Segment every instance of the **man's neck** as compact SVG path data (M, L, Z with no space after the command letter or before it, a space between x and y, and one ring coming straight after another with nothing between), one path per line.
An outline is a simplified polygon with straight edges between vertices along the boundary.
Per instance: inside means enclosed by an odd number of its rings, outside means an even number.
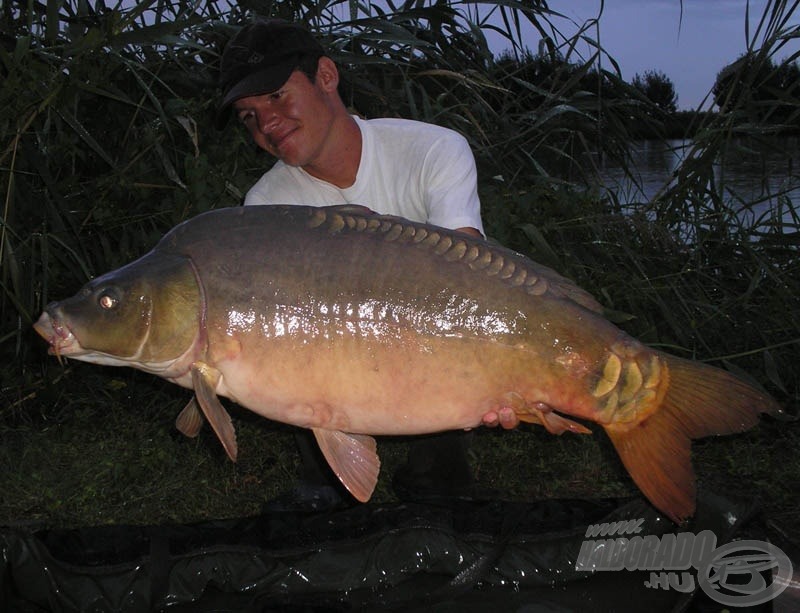
M352 115L346 113L336 118L330 138L330 145L317 162L304 167L305 171L316 178L329 183L341 189L349 188L355 183L360 163L362 150L362 135L359 127Z

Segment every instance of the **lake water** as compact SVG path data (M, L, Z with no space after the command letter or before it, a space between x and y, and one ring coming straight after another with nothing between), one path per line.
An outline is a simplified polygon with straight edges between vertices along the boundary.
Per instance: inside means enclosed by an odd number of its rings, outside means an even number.
M724 164L716 164L715 177L718 186L722 185L726 201L738 207L753 203L751 210L742 213L756 218L770 211L787 198L794 206L795 210L800 210L800 138L774 138L766 143L758 143L737 141L736 145L729 148ZM692 144L691 140L671 140L667 141L639 141L631 146L632 164L635 180L628 176L620 166L612 164L600 165L601 187L616 193L619 201L625 204L648 202L670 183L674 173L686 156ZM788 211L783 210L783 218L787 223L791 217Z

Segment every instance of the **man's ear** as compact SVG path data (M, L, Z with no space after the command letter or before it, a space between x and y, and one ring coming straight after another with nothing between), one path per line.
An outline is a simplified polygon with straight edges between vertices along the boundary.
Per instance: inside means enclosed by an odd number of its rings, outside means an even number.
M329 92L337 90L339 82L339 74L335 62L326 56L321 56L318 62L316 77L316 81L323 90Z

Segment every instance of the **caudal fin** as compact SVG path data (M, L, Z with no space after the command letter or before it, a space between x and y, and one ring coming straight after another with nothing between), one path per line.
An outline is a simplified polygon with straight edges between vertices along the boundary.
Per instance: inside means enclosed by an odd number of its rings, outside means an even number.
M649 416L634 426L610 423L605 429L633 480L653 505L677 523L682 523L695 512L695 478L691 463L691 440L707 436L728 434L745 431L758 423L760 413L778 414L782 410L771 397L735 376L723 370L700 363L661 354L668 367L668 386L661 405Z

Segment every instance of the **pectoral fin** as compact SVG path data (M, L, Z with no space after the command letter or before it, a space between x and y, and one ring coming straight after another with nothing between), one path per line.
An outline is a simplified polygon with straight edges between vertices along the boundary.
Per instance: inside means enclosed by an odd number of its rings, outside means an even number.
M192 381L197 401L210 425L217 435L230 459L235 462L237 458L237 447L235 431L230 416L220 402L215 391L221 375L219 371L201 362L197 362L192 365Z
M314 428L313 432L322 452L335 474L350 493L361 502L367 502L371 496L376 486L380 465L380 461L376 451L376 442L372 437L364 435L348 434L344 432Z
M187 437L194 438L198 435L203 423L203 418L195 396L191 399L177 417L175 424L177 429Z

